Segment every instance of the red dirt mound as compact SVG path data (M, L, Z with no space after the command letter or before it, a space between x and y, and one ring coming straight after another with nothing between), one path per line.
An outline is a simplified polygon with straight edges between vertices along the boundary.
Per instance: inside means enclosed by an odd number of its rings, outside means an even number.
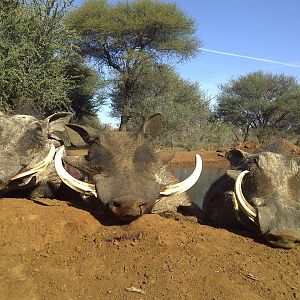
M288 156L300 156L300 148L291 141L281 138L279 138L265 144L261 144L254 141L244 142L246 143L240 143L236 144L234 148L243 150L247 152L256 152L261 150L274 152L278 153L282 153Z
M255 150L260 148L263 145L255 141L247 141L249 142L238 143L232 148L237 149L239 149L247 152L251 152L255 151Z
M300 148L290 141L285 139L277 139L271 142L266 145L262 146L262 149L266 151L269 151L278 153L282 153L288 156L290 156L295 157L300 156Z

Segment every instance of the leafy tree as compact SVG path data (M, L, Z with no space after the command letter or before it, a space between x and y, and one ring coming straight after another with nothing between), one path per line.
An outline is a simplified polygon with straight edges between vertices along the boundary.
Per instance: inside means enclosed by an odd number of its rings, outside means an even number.
M174 71L172 68L167 65L163 65L155 66L151 64L144 66L144 70L137 79L137 84L139 87L132 96L133 101L130 108L131 112L131 117L129 121L129 125L135 124L136 120L138 124L144 119L150 115L162 109L163 102L167 100L167 96L174 85L175 81L177 82L181 79ZM124 91L122 80L117 80L115 85L110 94L110 98L113 99L111 106L112 109L111 116L117 118L121 117L120 113L124 97L123 93Z
M153 0L120 1L115 4L110 4L104 0L88 0L81 6L71 12L68 18L68 24L75 29L80 37L77 42L82 54L97 63L99 67L105 70L109 81L114 85L114 94L118 89L118 97L111 100L118 103L113 104L121 119L120 130L125 130L132 115L132 110L135 106L141 83L140 77L148 70L157 66L164 60L170 62L175 59L182 60L192 57L198 49L199 42L194 35L195 30L194 21L186 16L175 4L166 3Z
M67 66L66 70L66 74L68 78L72 81L72 85L69 90L67 95L70 100L70 105L71 109L74 113L74 119L77 123L81 123L87 119L95 118L101 104L104 100L102 95L100 95L100 91L103 91L104 87L104 82L100 80L99 76L95 70L87 66L80 57L76 57L76 59L72 59L72 62Z
M163 115L165 120L165 127L164 134L156 141L158 146L167 147L171 146L188 150L197 149L208 149L226 146L232 146L234 137L231 126L212 119L212 112L210 108L210 100L198 84L183 79L171 68L167 65L161 65L157 68L151 67L139 77L140 82L139 86L139 90L133 102L134 104L131 109L132 115L128 123L128 128L137 130L145 118L160 111ZM114 101L112 105L112 116L119 117L117 106L118 102ZM117 100L120 89L116 88L115 93L110 96Z
M25 99L31 99L33 105L37 110L46 114L53 110L70 108L70 101L67 92L71 84L70 80L65 75L65 69L69 62L68 58L72 52L72 46L70 42L74 35L68 28L64 26L62 21L68 8L71 4L72 0L0 0L0 110L5 111L14 110L17 105Z
M226 122L237 126L242 132L246 141L253 130L260 142L269 139L275 135L282 135L290 134L296 129L297 123L299 127L300 107L300 87L295 78L290 76L280 75L275 75L258 71L233 79L229 83L220 85L219 87L221 91L218 96L216 110L216 116Z
M194 139L193 134L197 128L203 128L208 121L211 114L209 106L209 101L204 93L200 88L198 84L182 79L173 69L166 65L162 65L158 68L152 67L139 78L140 82L139 84L140 88L133 102L134 104L131 109L132 115L128 123L128 127L136 129L140 126L144 119L157 112L161 112L164 116L165 122L165 133L163 137L163 144L181 147L190 140L192 144ZM112 112L117 114L119 110L115 105L119 102L115 101L112 106ZM113 98L117 100L118 95L112 95ZM116 92L121 91L117 88Z

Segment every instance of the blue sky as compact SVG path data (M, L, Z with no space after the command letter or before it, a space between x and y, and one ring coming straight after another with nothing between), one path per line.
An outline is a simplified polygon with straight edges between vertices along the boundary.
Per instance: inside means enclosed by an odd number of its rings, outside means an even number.
M225 0L163 0L174 3L188 15L194 19L197 27L197 35L202 42L202 47L207 50L202 50L195 58L176 66L177 70L183 78L199 83L203 89L212 96L218 93L217 84L225 83L237 76L260 70L276 74L282 74L294 76L300 83L300 0ZM282 64L246 58L238 57L238 55L281 62ZM107 117L107 109L99 115L102 122L110 121ZM85 1L75 0L74 4L79 5ZM211 49L225 54L207 51Z

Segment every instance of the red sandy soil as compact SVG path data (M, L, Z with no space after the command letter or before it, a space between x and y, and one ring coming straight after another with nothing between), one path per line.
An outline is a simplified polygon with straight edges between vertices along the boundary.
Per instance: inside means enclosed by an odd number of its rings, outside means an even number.
M200 150L198 151L183 151L175 152L174 158L170 161L170 165L175 166L180 166L193 165L195 162L195 154L200 154L201 157L203 161L203 167L216 168L227 168L229 165L228 161L225 158L225 150L212 151L208 151Z
M167 219L156 215L145 215L128 225L109 226L103 225L88 211L70 206L64 201L43 199L36 201L25 199L0 199L0 299L20 299L24 300L55 299L194 299L300 299L300 248L289 250L273 248L254 236L242 232L234 233L229 231L180 220ZM199 151L204 161L204 166L227 166L223 151ZM195 152L178 152L171 163L176 164L193 163Z

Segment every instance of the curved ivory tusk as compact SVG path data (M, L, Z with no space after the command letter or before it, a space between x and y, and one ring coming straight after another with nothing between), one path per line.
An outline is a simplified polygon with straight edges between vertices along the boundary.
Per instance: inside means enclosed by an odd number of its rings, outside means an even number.
M88 195L92 195L96 197L97 197L97 193L94 184L87 183L79 180L70 175L63 167L62 158L64 151L64 146L61 146L61 147L57 152L55 156L55 168L57 173L62 181L68 186L74 190L83 194Z
M19 179L23 177L28 177L26 176L32 175L36 173L41 172L48 166L53 159L55 154L55 146L52 144L51 144L49 152L45 159L37 163L34 167L29 170L17 174L12 177L11 180Z
M242 211L253 221L257 218L257 214L255 209L250 205L243 195L241 186L243 178L243 177L250 171L246 170L242 172L238 175L238 176L235 183L235 187L234 188L238 204Z
M187 178L183 181L175 184L166 186L163 191L159 192L161 196L168 196L174 194L180 194L188 190L189 189L196 183L200 176L202 169L202 160L200 155L196 154L195 158L196 162L195 168L192 174Z

